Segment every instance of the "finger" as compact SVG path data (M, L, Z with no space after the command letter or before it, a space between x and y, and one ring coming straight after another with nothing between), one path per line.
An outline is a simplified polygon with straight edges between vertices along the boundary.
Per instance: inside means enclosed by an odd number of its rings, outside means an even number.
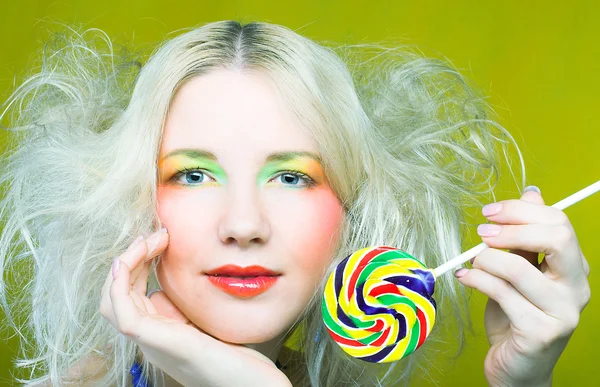
M173 303L163 291L158 291L153 293L150 297L152 303L156 309L159 314L166 317L186 323L190 320L173 304Z
M100 310L101 315L107 319L112 325L116 327L116 323L114 319L114 315L113 311L112 304L110 297L110 289L114 279L113 278L112 270L109 270L105 279L101 293ZM129 253L136 248L143 238L143 236L139 236L129 245L125 252L121 254L122 255L116 258L121 258L125 253ZM114 265L114 259L113 262Z
M129 282L130 270L126 263L116 258L113 267L113 274L114 278L110 287L110 299L114 313L115 327L118 331L128 336L132 337L136 336L141 316L130 294L131 286Z
M534 266L539 269L539 252L532 252L519 249L510 249L509 252L520 256L524 258ZM525 191L522 195L520 199L522 201L533 203L541 205L545 205L544 199L539 192L533 191Z
M534 219L536 218L542 219L542 223L557 225L565 225L573 231L573 228L568 218L564 212L552 207L544 206L544 201L540 193L533 191L525 191L520 200L513 200L498 202L502 204L501 209L495 214L487 216L488 220L503 224L524 224L541 222ZM542 264L538 264L539 260L539 252L530 252L519 249L512 249L509 251L522 256L541 269L547 264L542 259ZM581 252L578 255L582 260L581 264L585 275L589 276L589 265ZM535 206L528 206L527 203L535 204Z
M156 314L156 309L147 297L134 292L130 292L130 295L133 300L135 305L140 311L142 315L149 315Z
M508 282L485 271L480 269L460 269L455 274L460 282L464 285L478 290L499 304L504 312L510 320L512 325L519 329L530 330L532 326L535 322L540 321L544 318L545 314L522 295Z
M493 248L487 248L477 255L473 263L473 267L484 271L502 279L508 282L520 293L528 300L535 305L541 310L548 314L555 314L561 306L556 304L560 298L552 281L540 271L529 263L526 259L518 255Z
M147 261L141 265L139 265L138 270L137 277L133 283L132 288L134 292L141 295L145 295L146 293L148 281L148 277L150 270L151 261ZM134 273L133 271L130 276L130 283L134 281L131 277Z
M143 302L149 315L154 315L158 314L158 312L155 307L152 303L147 297L143 296L139 296Z
M526 191L520 199L515 199L500 201L496 203L492 203L492 205L498 204L493 214L486 215L486 205L482 210L482 214L490 221L503 224L526 224L539 223L555 225L559 225L570 224L569 219L563 211L553 207L545 205L542 196L538 193L534 191Z
M100 314L106 319L114 326L116 327L116 323L114 319L114 315L113 311L112 304L110 297L110 288L112 284L113 280L112 274L110 269L104 283L101 294L102 294L100 304Z
M487 206L482 209L482 214L487 217L490 221L502 224L518 224L541 223L553 224L561 221L560 216L555 213L556 211L549 210L543 205L545 204L541 194L535 191L525 191L519 200L509 200L496 203L491 206ZM533 265L539 268L539 252L535 252L518 249L511 249L509 252L522 256L526 259Z
M483 241L490 247L501 249L518 249L533 252L541 252L545 254L544 260L547 264L549 270L554 277L566 279L570 284L579 281L585 274L583 263L580 253L579 245L573 230L567 226L539 224L529 224L525 225L497 225L501 232L495 236L482 236Z
M168 244L168 232L164 228L152 234L146 239L142 240L134 249L137 252L120 257L133 270L130 276L130 281L131 285L134 285L144 270L144 263L148 260L163 252ZM145 293L145 289L144 291L141 293ZM145 282L147 279L147 275L146 277Z

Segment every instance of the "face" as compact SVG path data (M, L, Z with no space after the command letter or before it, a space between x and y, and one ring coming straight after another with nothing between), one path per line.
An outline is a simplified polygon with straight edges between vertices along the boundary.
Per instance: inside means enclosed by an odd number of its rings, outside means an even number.
M313 140L302 132L278 97L270 80L263 74L222 69L193 78L180 88L173 101L166 120L159 158L158 214L164 226L169 230L170 242L157 268L159 282L167 295L190 320L207 333L224 341L241 344L265 342L286 332L302 312L315 291L332 259L344 213L342 205L330 187ZM249 279L223 277L218 281L206 273L225 265L244 267L257 265L277 273L276 277ZM217 282L228 288L250 288L250 292L240 293L225 291ZM251 290L266 283L271 285L259 293Z

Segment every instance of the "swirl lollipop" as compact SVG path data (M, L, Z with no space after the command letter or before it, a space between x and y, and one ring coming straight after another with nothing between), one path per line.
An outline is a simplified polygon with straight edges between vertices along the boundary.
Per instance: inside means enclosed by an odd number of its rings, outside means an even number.
M489 246L483 242L433 270L411 255L399 249L387 246L369 247L358 250L341 261L331 274L325 287L322 305L323 320L326 328L333 340L348 354L365 361L379 363L396 361L412 353L423 344L433 328L436 314L436 304L433 297L435 282L438 277L479 254L483 250ZM600 180L593 184L556 203L552 207L562 210L600 190Z
M348 354L370 362L385 362L399 359L411 353L421 345L429 334L435 321L436 306L433 296L435 279L431 271L422 263L407 253L393 247L382 246L360 249L343 260L329 278L326 285L323 303L323 313L325 324L331 336Z

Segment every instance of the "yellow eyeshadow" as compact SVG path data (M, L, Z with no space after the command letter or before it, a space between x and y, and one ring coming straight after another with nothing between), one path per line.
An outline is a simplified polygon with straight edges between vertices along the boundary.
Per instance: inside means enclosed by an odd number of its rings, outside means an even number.
M175 155L162 160L158 164L159 178L161 182L166 182L178 172L185 169L204 168L208 169L216 178L225 184L227 178L225 173L216 162L202 158L198 159L189 157L185 155ZM275 162L267 164L259 174L259 180L265 180L278 171L286 170L286 169L299 171L309 176L318 184L323 184L326 180L323 168L319 162L310 157L300 157L296 159L282 162Z

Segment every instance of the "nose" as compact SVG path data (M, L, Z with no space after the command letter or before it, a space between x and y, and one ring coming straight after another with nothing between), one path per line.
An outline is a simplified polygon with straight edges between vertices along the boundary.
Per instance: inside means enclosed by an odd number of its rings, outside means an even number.
M263 244L267 242L270 234L270 227L264 215L264 211L257 192L245 189L231 187L232 189L227 192L228 197L225 206L224 214L218 230L220 240L225 244L231 244L236 243L241 247L249 247L253 244Z

